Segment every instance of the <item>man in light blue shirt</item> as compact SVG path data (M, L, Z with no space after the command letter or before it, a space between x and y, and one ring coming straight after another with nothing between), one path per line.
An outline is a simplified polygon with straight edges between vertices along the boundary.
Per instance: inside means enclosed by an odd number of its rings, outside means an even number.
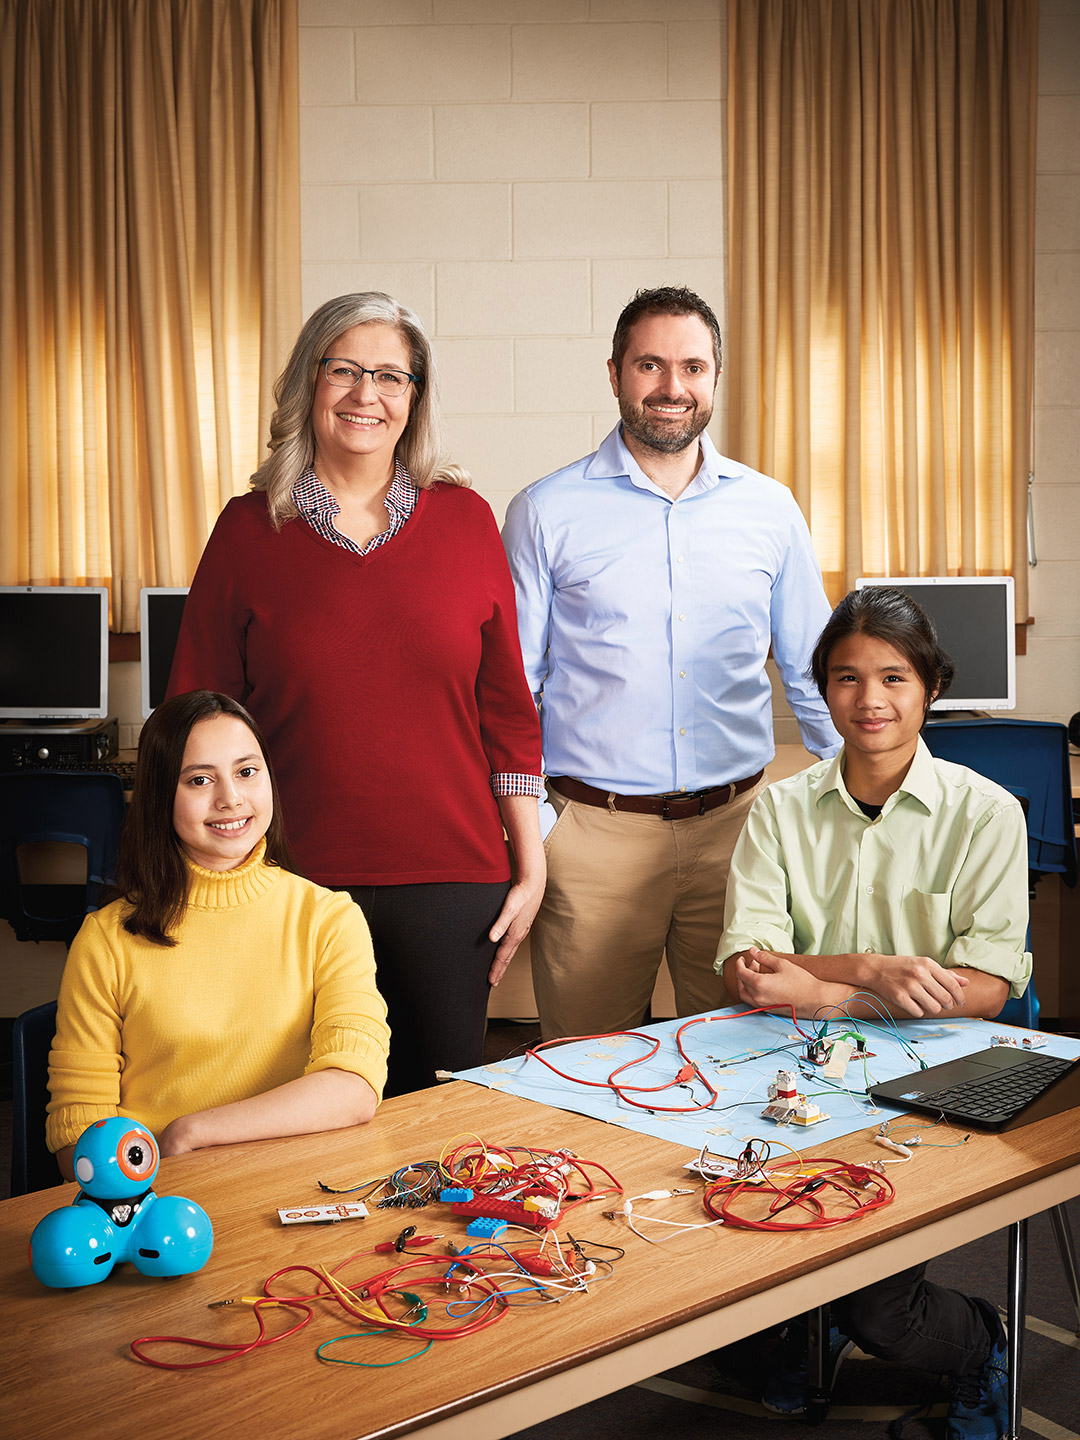
M669 287L636 295L618 320L609 370L622 421L594 454L529 486L511 502L503 534L515 583L525 671L540 705L549 796L557 817L547 839L549 886L532 930L533 975L544 1036L597 1033L639 1024L666 949L680 1014L699 1013L728 1001L713 969L731 852L774 750L766 659L770 646L807 747L824 758L840 746L824 704L806 673L811 650L830 612L805 521L786 487L718 454L706 435L720 367L720 335L713 311L690 290Z

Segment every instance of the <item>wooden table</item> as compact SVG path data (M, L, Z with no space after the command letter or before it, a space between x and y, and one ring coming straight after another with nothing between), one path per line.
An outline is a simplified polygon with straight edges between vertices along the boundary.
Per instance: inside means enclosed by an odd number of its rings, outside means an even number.
M313 1350L323 1340L354 1328L321 1304L307 1329L269 1350L208 1370L180 1373L145 1368L130 1357L127 1344L135 1337L166 1333L247 1340L257 1328L250 1309L207 1310L207 1302L259 1292L264 1278L285 1263L337 1262L396 1234L407 1220L463 1241L463 1227L441 1205L425 1211L373 1211L370 1218L333 1227L279 1226L277 1206L318 1200L317 1178L343 1185L437 1153L460 1130L478 1131L490 1142L566 1147L611 1169L631 1195L680 1183L687 1152L670 1144L460 1081L385 1103L369 1128L242 1145L165 1160L155 1190L186 1195L204 1205L216 1226L215 1251L203 1272L173 1280L150 1280L123 1266L102 1284L74 1291L47 1291L27 1265L27 1240L38 1218L74 1192L69 1186L0 1203L0 1263L4 1279L5 1382L0 1407L0 1431L11 1440L184 1440L211 1435L278 1440L352 1440L420 1433L431 1439L502 1437L1080 1194L1080 1127L1076 1111L1000 1136L976 1136L961 1150L927 1150L889 1172L898 1189L893 1205L835 1231L769 1235L716 1228L652 1246L600 1215L603 1204L575 1212L568 1229L583 1239L626 1245L614 1277L556 1305L517 1310L477 1335L437 1344L423 1357L397 1369L363 1370L319 1364ZM864 1132L828 1146L832 1154L864 1161L879 1155ZM703 1219L698 1193L653 1206L667 1218ZM356 1280L387 1267L385 1256L368 1256L348 1272Z

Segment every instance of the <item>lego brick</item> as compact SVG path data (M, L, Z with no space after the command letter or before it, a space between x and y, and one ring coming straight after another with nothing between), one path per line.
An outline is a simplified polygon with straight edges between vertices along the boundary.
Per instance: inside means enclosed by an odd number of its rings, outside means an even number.
M504 1200L494 1196L480 1194L467 1202L457 1202L452 1205L452 1213L464 1217L488 1217L539 1230L549 1228L558 1222L558 1213L546 1216L534 1210L529 1210L519 1201Z

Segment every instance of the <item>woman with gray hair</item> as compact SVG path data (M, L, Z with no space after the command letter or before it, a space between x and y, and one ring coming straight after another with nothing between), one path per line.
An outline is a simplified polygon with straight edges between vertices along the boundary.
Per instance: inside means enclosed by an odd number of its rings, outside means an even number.
M512 584L494 517L461 468L441 457L436 370L428 338L416 314L384 294L364 293L329 300L306 321L276 388L269 457L252 478L252 491L227 503L208 542L188 596L168 693L208 687L236 697L259 720L275 758L292 847L301 872L325 887L347 889L368 919L392 1033L387 1095L433 1084L436 1072L480 1063L489 984L496 984L532 921L546 880L535 802L541 788L539 727L520 658ZM515 859L512 886L503 827Z

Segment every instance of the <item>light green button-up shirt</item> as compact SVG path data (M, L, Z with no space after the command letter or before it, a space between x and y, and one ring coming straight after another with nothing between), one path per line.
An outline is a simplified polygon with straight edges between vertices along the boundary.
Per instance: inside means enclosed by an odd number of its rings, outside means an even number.
M1014 996L1022 995L1032 970L1025 944L1028 919L1027 831L1019 802L999 786L964 767L933 758L921 739L907 776L874 821L867 818L849 794L843 781L843 753L768 787L753 805L732 859L717 969L728 956L751 947L784 953L833 955L855 952L927 956L947 967L968 966L1006 979Z

